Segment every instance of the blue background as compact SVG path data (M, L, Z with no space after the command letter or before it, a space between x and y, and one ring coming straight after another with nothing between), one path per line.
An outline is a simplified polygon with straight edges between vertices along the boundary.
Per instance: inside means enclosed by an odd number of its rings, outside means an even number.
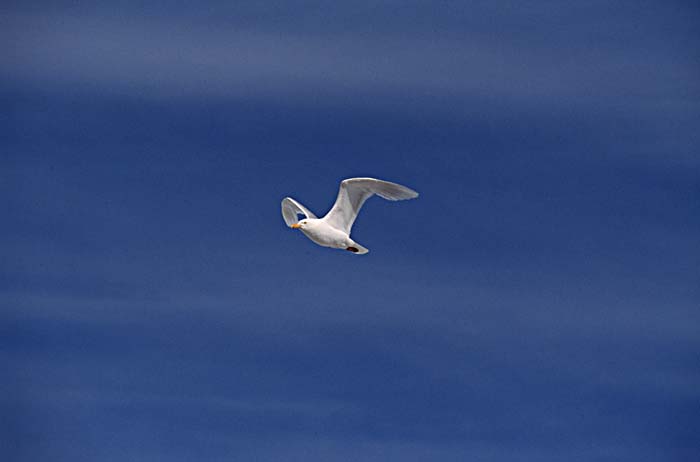
M687 461L700 459L700 157L700 9L695 2L664 1L516 2L133 2L6 3L1 7L0 126L0 187L3 200L0 341L0 459L11 461L358 461L561 461ZM352 237L372 251L364 256L322 248L283 225L279 203L288 194L321 216L333 204L340 179L368 175L402 183L422 193L418 200L394 203L371 198L356 223Z

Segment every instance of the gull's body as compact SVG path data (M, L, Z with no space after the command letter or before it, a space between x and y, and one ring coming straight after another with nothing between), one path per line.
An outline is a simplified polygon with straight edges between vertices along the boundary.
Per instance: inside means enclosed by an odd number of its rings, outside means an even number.
M369 250L354 241L350 236L353 224L362 206L367 199L374 194L391 201L410 199L417 197L418 193L402 185L372 178L351 178L341 182L339 191L335 204L323 218L318 218L304 206L288 196L282 200L282 214L287 225L292 228L299 229L310 239L317 244L322 246L347 250L359 254L366 254ZM305 215L304 219L298 222L298 215Z

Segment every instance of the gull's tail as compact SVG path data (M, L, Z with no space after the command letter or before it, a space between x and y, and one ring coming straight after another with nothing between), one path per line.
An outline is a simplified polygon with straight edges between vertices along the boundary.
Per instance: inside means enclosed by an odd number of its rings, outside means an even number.
M347 247L346 250L359 255L368 253L369 251L370 250L357 243L353 241L351 245L352 246Z

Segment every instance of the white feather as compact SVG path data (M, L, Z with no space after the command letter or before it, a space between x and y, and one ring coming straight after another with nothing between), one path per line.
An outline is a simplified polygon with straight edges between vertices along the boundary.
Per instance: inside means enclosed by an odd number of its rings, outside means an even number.
M334 228L342 230L349 234L360 210L366 200L375 194L387 200L396 201L416 198L419 194L411 189L395 183L371 178L351 178L341 182L338 195L334 205L323 220Z
M282 201L281 205L283 218L287 225L291 227L294 224L298 223L298 215L303 214L307 218L316 218L316 216L300 203L289 197L285 197Z

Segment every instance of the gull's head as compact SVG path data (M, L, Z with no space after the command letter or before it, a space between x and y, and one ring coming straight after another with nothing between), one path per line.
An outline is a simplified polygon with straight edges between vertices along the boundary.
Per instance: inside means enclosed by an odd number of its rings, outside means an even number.
M296 229L303 229L308 226L309 222L308 218L304 220L301 220L301 221L295 224L291 225L291 228Z

